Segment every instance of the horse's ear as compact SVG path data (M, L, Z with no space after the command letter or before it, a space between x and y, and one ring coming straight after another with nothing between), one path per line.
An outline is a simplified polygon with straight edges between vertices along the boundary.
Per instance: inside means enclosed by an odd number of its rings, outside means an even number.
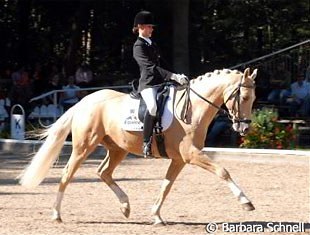
M257 74L257 70L256 68L250 76L253 80L256 78Z
M246 68L244 71L244 78L247 78L249 76L250 72L250 68Z

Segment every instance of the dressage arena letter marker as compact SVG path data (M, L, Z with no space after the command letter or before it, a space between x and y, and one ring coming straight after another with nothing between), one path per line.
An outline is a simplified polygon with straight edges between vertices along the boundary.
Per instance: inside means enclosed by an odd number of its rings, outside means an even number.
M21 129L20 123L21 119L15 119L15 129Z
M11 109L11 124L10 122L11 128L11 138L14 139L23 140L25 137L25 113L23 108L21 105L15 104ZM19 113L15 113L16 108L18 108L21 110L21 114Z

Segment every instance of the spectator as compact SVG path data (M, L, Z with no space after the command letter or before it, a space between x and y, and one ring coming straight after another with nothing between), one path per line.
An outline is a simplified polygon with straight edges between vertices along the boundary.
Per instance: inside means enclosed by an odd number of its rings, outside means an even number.
M60 78L58 74L55 74L48 83L47 90L47 91L58 90L62 89L61 85L60 84Z
M15 75L12 74L13 81L13 85L9 93L9 97L11 101L11 105L20 104L24 109L27 117L31 109L31 107L29 101L32 96L32 91L29 80L28 75L22 68L19 72L15 72Z
M211 123L208 129L207 138L206 136L205 146L212 147L214 147L218 145L221 141L222 140L221 135L226 131L230 129L232 124L227 115L220 112L214 119Z
M24 66L19 66L21 67L16 67L17 69L13 72L11 76L13 84L14 85L29 84L30 80L29 82L29 76L27 71L26 71Z
M70 108L72 106L79 101L80 95L80 90L79 92L80 87L74 84L74 76L69 76L68 81L68 85L62 87L63 91L64 90L60 98L60 103L64 108L64 110L66 110Z
M45 90L46 84L47 86L46 78L43 72L42 71L42 67L40 63L36 63L34 68L33 75L33 90L34 96L38 96L42 94Z
M277 65L276 69L272 72L271 77L270 85L272 89L267 98L269 102L274 104L278 104L283 102L283 98L286 94L287 88L288 90L291 82L291 74L285 67L285 66L284 62L282 62Z
M297 81L291 84L290 93L290 95L286 98L286 102L290 107L290 111L291 115L296 116L300 115L303 116L309 116L310 114L310 83L306 81L305 81L303 73L299 73L297 77Z
M55 90L61 90L62 88L62 86L60 84L60 79L59 75L55 74L48 83L46 91L47 92ZM48 99L44 100L44 103L49 104L54 103L54 102L53 98L54 99L53 95L51 95L45 98L47 98ZM58 98L57 100L57 104L59 100L59 97L56 98Z

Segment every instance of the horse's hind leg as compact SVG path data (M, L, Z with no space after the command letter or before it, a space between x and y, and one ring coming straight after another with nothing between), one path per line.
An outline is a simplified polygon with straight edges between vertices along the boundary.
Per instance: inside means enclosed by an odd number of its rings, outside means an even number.
M228 185L235 197L237 197L243 208L244 209L249 211L255 209L253 205L243 192L233 180L227 170L221 166L217 164L207 156L207 154L197 150L199 152L197 152L191 156L190 164L193 164L201 167L213 173L228 183Z
M128 152L118 148L119 149L109 149L106 156L99 166L97 170L97 173L100 178L106 183L115 194L119 200L120 204L121 204L120 207L121 211L126 218L128 218L130 214L130 206L129 199L127 195L116 183L113 179L112 176L114 170L118 165L126 156Z

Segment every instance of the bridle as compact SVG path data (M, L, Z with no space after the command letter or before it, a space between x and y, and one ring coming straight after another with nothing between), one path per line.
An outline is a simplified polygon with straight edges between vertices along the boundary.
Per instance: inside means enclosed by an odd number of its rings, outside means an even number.
M234 98L233 104L232 107L232 112L235 111L234 108L237 107L237 109L238 117L236 117L229 112L222 108L205 98L190 87L190 83L185 87L185 91L184 92L180 98L177 105L179 104L181 100L185 97L185 100L183 108L182 113L184 116L178 118L185 122L187 118L188 117L186 117L190 102L190 92L192 92L201 99L217 109L228 116L228 118L239 125L243 123L251 124L251 119L247 119L241 118L240 113L241 108L240 107L240 99L241 89L242 87L247 88L254 89L256 85L248 85L242 84L243 76L242 74L240 81L238 85L232 92L229 96L224 103L226 105L228 101Z
M240 109L241 111L240 104L240 99L241 95L240 95L242 86L243 87L245 88L254 89L255 87L255 85L246 85L241 83L243 77L242 75L240 83L238 85L233 91L224 103L227 107L227 102L233 98L234 98L232 106L232 112L236 111L237 114L238 112L238 117L235 117L231 114L225 110L228 115L229 119L238 124L239 126L241 123L245 123L249 124L251 123L251 119L242 118L240 115L241 114ZM236 109L235 111L235 107L237 107Z

